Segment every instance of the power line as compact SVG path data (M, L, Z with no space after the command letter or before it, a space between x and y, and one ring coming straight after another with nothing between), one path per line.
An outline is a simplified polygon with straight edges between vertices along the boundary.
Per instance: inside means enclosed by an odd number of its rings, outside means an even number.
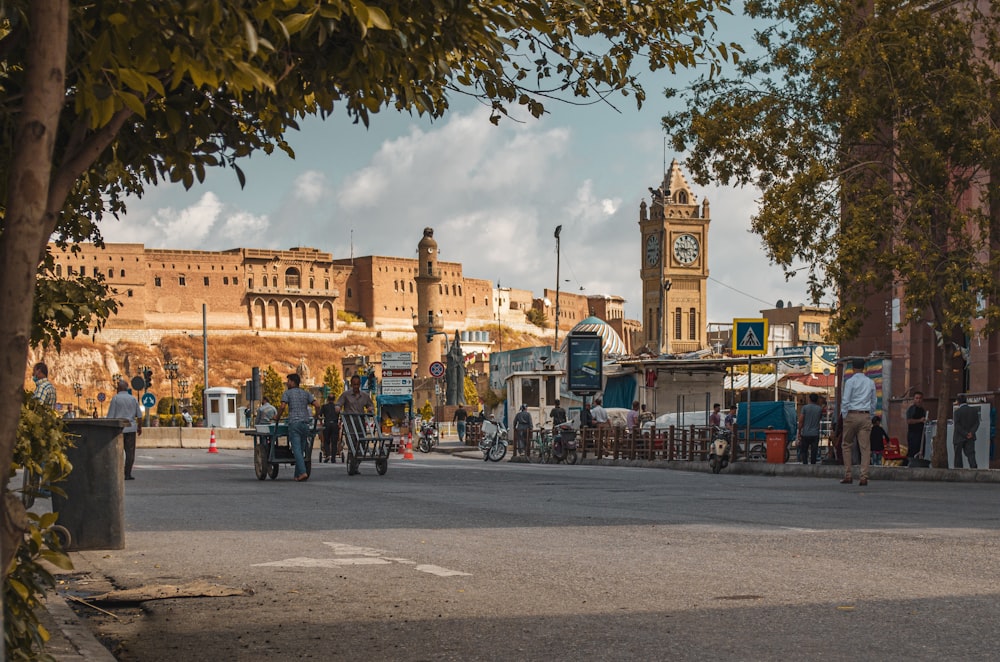
M740 294L768 305L772 304L773 302L765 300L753 295L738 289L713 277L709 276L708 279L716 283L734 291Z

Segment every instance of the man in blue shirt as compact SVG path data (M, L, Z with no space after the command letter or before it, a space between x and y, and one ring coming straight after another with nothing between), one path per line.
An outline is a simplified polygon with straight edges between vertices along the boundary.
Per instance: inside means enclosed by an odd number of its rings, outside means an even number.
M840 408L843 419L842 434L842 445L843 459L846 471L841 483L848 484L852 483L852 453L854 445L858 444L861 452L859 485L864 486L868 484L870 457L870 448L871 418L876 413L877 401L876 387L873 381L864 374L865 359L856 357L852 362L853 374L844 384Z
M287 406L288 412L288 439L295 461L295 469L294 480L299 481L306 481L309 476L306 469L305 460L305 451L308 445L307 438L312 421L312 417L309 410L311 406L316 414L315 397L310 393L300 388L300 376L294 372L286 376L286 389L282 394L280 406L274 419L275 422L279 421Z

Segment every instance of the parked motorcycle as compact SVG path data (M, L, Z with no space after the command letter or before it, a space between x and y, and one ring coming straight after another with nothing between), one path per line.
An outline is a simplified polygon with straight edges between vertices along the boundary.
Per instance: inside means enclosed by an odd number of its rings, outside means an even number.
M557 434L555 434L552 449L552 458L557 462L565 462L569 464L575 464L578 458L577 451L577 432L568 421L557 425Z
M422 452L429 453L433 447L437 445L439 440L439 432L432 418L426 421L422 421L419 434L418 443L418 449Z
M491 460L497 463L504 458L507 452L508 443L507 436L507 429L491 415L487 420L483 421L482 426L482 439L479 444L479 449L484 453L484 461Z
M729 464L730 454L731 432L729 429L722 427L714 427L709 449L709 463L713 473L717 474Z

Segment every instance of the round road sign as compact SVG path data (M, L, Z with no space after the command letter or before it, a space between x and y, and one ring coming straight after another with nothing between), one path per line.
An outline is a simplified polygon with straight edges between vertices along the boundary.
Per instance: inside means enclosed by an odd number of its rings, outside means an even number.
M106 400L106 394L103 392L99 392L97 395L97 400L102 403Z
M437 378L442 377L445 373L445 367L443 363L439 361L435 361L430 364L429 368L429 372L432 377Z
M154 407L156 400L155 394L148 392L143 394L141 401L144 407L149 408Z

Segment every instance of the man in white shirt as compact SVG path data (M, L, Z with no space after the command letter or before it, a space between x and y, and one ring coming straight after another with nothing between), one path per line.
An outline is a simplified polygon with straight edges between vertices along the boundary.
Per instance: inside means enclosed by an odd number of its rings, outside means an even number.
M848 484L852 483L852 454L855 443L859 444L861 457L859 485L864 486L868 484L868 478L870 459L870 448L871 418L876 413L877 399L875 383L864 374L865 359L855 357L852 361L853 374L844 384L841 402L841 414L843 418L841 447L846 471L841 483Z
M125 460L124 466L125 480L133 480L132 469L134 465L136 448L137 436L142 434L142 412L138 402L134 396L129 393L129 386L127 381L123 379L117 384L117 394L111 399L107 413L107 418L124 419L129 421L122 431Z

